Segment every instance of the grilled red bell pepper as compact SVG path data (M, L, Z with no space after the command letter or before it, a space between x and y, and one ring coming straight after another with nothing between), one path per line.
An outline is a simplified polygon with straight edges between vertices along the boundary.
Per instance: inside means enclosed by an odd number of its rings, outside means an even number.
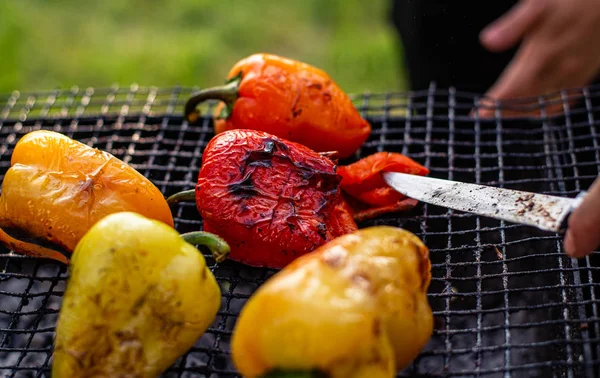
M398 153L378 152L347 166L339 166L337 172L342 178L340 185L348 200L352 202L355 210L355 218L357 222L374 217L383 213L406 210L414 206L417 202L410 199L388 186L383 179L381 172L399 172L424 176L428 174L430 170L407 157Z
M379 200L377 192L368 198L360 195L361 187L380 190L379 172L390 169L406 173L426 174L428 170L413 161L398 154L378 154L344 168L342 176L336 172L337 165L324 154L320 154L302 145L282 139L264 132L252 130L232 130L216 135L205 149L195 191L181 192L170 197L167 202L172 203L188 200L196 201L197 208L204 219L204 229L222 237L231 246L230 259L250 265L281 268L296 258L337 237L357 230L356 219L362 220L384 212L411 209L417 201L399 196L388 196ZM347 200L346 195L350 196L352 207ZM344 193L345 187L351 191Z
M336 150L341 158L348 157L360 148L371 132L371 125L362 118L344 91L323 71L305 63L269 54L254 54L236 63L229 72L227 83L223 86L205 89L191 95L185 107L185 114L188 121L193 122L198 119L197 105L205 100L217 99L222 101L216 113L215 128L216 133L234 129L251 129L264 131L285 139L303 144L318 152Z

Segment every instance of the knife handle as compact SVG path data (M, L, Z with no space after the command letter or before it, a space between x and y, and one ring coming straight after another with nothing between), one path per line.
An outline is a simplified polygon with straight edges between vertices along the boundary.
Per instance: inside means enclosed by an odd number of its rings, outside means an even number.
M588 193L586 191L582 191L575 197L571 205L563 219L559 228L558 232L561 234L567 233L566 232L568 228L568 222L571 215L574 210L580 205L583 200L584 196Z

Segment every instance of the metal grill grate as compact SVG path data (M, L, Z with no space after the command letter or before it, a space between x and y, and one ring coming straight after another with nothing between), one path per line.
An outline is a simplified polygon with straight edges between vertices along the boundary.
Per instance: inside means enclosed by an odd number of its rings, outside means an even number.
M600 375L600 320L598 312L598 253L578 261L564 256L561 236L521 226L422 204L408 214L380 218L359 225L387 224L404 227L420 236L430 248L433 275L429 298L436 316L436 331L426 349L401 376L439 377L444 376L491 377L595 377ZM539 116L484 120L467 116L471 108L481 106L477 96L452 90L438 90L434 85L424 92L355 95L354 102L375 127L360 156L383 150L402 152L431 168L431 176L569 196L587 188L600 172L600 141L597 131L600 87L561 92L555 96L508 104L516 110L537 110ZM116 155L150 178L166 196L194 186L204 147L213 135L211 120L205 116L198 125L190 125L181 118L182 106L193 88L156 89L133 86L128 88L78 89L0 96L0 179L8 169L15 142L27 132L41 128L55 130ZM0 249L0 375L8 377L49 377L54 329L68 272L61 264L15 255ZM164 377L237 377L229 356L229 341L236 317L247 298L274 270L249 268L229 261L216 265L208 259L223 291L222 307L213 325L190 352L178 360ZM193 204L183 204L173 209L179 232L201 229L202 223ZM563 107L565 116L551 116L547 111L552 103ZM578 97L579 103L569 104L569 98Z

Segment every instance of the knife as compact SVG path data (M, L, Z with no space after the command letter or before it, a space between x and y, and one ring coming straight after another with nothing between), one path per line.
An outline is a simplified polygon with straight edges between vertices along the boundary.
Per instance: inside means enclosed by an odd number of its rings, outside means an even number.
M393 172L386 172L382 175L389 186L408 197L431 204L487 217L525 225L533 226L546 231L563 232L567 229L569 215L581 202L586 192L581 192L576 198L561 197L475 184L440 179Z

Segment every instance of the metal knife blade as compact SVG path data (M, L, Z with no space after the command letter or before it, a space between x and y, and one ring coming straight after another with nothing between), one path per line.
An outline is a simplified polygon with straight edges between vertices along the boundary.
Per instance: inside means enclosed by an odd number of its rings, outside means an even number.
M411 198L431 204L505 221L533 226L543 230L559 232L566 229L566 221L571 212L580 204L585 192L580 193L576 198L561 197L495 187L433 178L393 172L384 172L383 176L388 185L399 192Z

